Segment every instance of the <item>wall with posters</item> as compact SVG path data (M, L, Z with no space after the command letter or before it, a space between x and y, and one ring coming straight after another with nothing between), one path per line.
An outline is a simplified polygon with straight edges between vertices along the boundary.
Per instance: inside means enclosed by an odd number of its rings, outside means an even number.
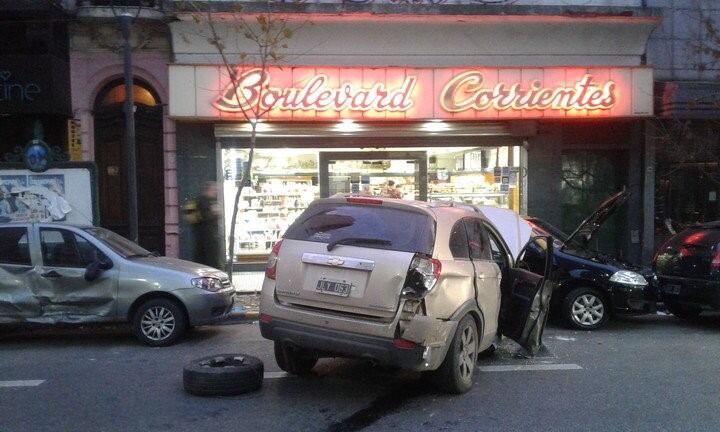
M71 224L91 225L97 222L95 177L94 169L87 165L68 168L52 168L41 173L36 173L23 168L0 165L0 223L23 222L59 222Z

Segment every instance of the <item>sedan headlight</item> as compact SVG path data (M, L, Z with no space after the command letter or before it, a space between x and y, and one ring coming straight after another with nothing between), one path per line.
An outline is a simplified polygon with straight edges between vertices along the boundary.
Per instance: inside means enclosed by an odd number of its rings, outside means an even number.
M637 273L630 271L624 270L620 270L613 274L610 278L610 282L628 285L645 286L648 284L645 278L641 275Z
M205 290L212 292L220 291L223 287L222 286L221 280L213 277L202 277L198 278L191 279L191 284L196 287Z

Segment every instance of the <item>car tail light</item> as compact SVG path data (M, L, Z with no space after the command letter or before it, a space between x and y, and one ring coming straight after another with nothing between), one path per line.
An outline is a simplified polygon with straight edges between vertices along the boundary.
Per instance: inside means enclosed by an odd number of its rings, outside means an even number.
M272 321L272 317L271 316L267 314L261 313L258 318L260 322L266 323L270 323Z
M403 292L411 297L420 298L424 297L429 291L433 289L440 277L442 265L439 260L421 255L416 255L412 260L409 267L407 276L404 287Z
M274 280L276 279L277 267L278 258L281 248L282 240L279 240L272 248L271 253L269 257L266 265L265 274L267 278Z
M406 350L410 350L416 347L417 344L415 342L404 339L397 338L399 339L393 339L393 344L396 348Z
M348 197L350 198L346 198L347 203L361 204L378 205L382 205L383 203L382 199L370 198Z
M655 254L652 262L654 263L656 262L658 257L666 250L672 241L674 237L671 237L662 244Z

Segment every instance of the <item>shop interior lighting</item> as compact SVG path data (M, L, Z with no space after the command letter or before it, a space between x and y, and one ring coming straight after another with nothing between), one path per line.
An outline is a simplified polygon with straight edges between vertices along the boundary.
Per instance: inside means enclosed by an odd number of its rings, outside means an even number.
M431 120L424 123L421 127L422 130L426 132L442 132L450 130L450 125L446 123L441 120Z
M360 126L351 119L343 119L339 123L335 125L334 130L338 132L349 133L356 132L360 130Z

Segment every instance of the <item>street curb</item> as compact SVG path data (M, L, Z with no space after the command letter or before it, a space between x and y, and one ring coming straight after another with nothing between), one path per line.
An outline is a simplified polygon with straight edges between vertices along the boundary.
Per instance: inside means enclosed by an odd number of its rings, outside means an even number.
M256 321L259 316L259 311L255 310L248 310L242 306L236 305L222 322L226 323L231 322L235 322Z

